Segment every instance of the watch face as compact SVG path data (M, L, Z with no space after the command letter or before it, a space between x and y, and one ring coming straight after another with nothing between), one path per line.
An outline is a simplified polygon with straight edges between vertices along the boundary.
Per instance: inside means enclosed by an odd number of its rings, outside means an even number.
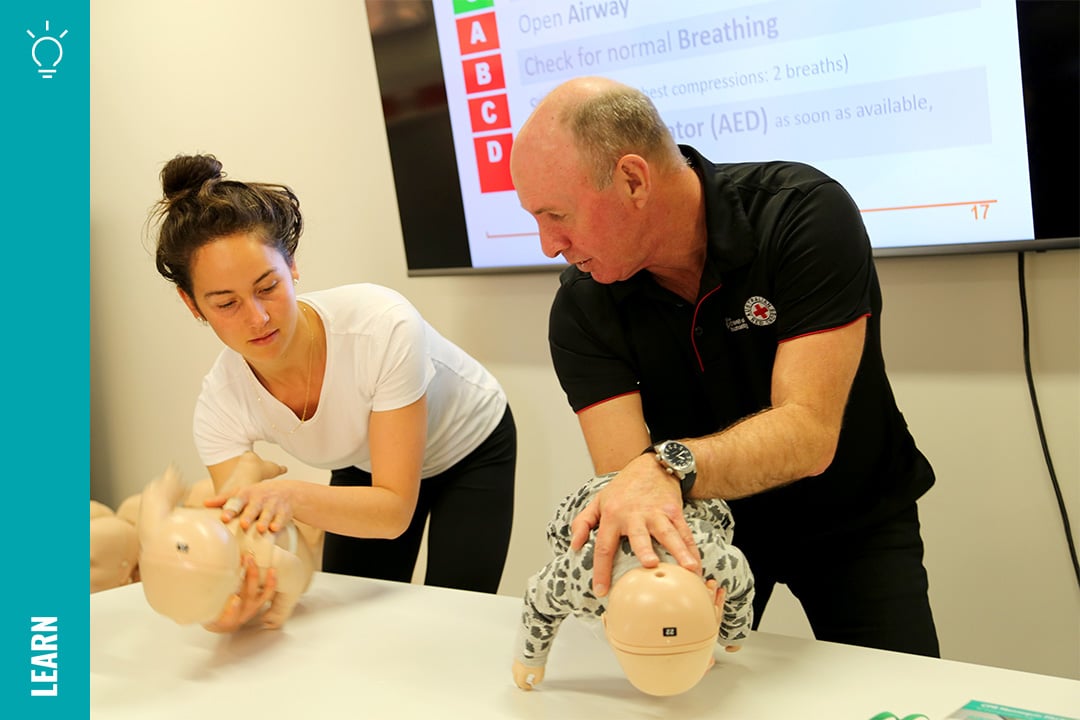
M671 467L681 471L689 469L693 467L694 458L690 450L683 443L669 442L662 447L664 461Z

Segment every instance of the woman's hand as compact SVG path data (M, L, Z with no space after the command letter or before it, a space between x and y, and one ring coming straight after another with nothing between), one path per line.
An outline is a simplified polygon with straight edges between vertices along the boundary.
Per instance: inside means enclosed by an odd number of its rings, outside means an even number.
M216 496L204 502L207 507L222 507L221 520L226 523L238 518L242 529L246 531L254 524L259 532L279 532L293 519L293 492L296 488L298 481L282 480L268 480L240 489L230 496L226 494Z
M229 633L234 632L256 617L273 598L276 592L276 576L274 568L267 569L265 585L259 587L259 572L252 555L245 554L242 560L244 575L239 591L231 596L221 614L216 620L202 626L209 631L219 633Z

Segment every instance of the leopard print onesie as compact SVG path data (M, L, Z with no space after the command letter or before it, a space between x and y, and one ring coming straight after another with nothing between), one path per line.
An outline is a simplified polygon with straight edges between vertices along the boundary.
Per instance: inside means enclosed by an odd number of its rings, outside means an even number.
M597 598L591 590L595 529L579 552L570 551L571 521L616 474L611 473L591 478L583 487L564 498L547 528L547 540L555 556L540 572L530 578L524 598L521 626L518 633L518 658L525 666L544 667L555 636L562 621L571 614L590 624L597 620L606 610L606 598ZM719 645L737 644L747 636L752 624L754 585L753 575L742 552L731 544L734 522L729 506L721 499L684 501L683 511L701 553L705 579L713 579L726 591L722 621L718 636ZM630 549L629 542L624 536L613 560L612 585L626 572L641 565ZM667 551L653 542L661 562L677 563Z

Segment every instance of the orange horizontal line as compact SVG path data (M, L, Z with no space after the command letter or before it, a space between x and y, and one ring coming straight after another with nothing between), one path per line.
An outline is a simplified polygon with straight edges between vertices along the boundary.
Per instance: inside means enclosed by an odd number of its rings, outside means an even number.
M998 202L995 198L990 200L983 200L927 204L861 209L860 212L866 213L877 212L933 208L993 204ZM539 232L525 232L523 233L505 233L499 234L485 233L486 237L490 239L499 239L519 237L533 237L538 236Z
M929 204L889 207L861 209L862 213L902 210L936 208L943 207L966 206L988 204L994 204L998 200L979 200L971 201Z

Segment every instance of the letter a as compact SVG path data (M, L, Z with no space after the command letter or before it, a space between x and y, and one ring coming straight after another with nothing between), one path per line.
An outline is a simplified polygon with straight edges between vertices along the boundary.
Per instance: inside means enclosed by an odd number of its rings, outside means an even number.
M487 39L483 29L482 24L478 21L473 21L472 26L470 40L470 44L486 43Z

